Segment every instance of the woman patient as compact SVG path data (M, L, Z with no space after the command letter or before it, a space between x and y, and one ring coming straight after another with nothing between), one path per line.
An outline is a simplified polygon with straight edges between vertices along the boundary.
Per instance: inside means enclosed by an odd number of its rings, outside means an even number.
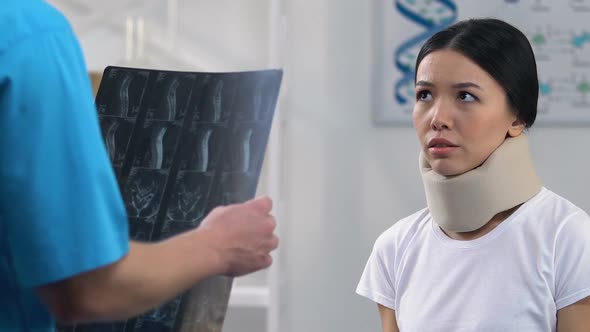
M500 331L590 331L590 218L583 210L544 187L534 168L525 131L534 124L537 112L538 82L534 54L525 35L510 24L494 19L475 19L458 23L432 36L422 47L416 61L414 125L421 147L419 162L428 207L397 222L377 239L357 288L357 293L377 302L384 332L399 331L475 331L479 332Z

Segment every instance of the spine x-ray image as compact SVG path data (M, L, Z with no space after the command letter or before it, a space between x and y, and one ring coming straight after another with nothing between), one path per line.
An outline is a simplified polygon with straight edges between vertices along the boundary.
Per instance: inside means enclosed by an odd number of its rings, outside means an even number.
M116 67L109 67L105 70L96 98L96 103L102 134L126 205L131 239L139 241L158 241L196 227L215 206L241 202L254 197L262 165L283 71L277 70L225 73L176 72ZM182 323L188 319L183 310L189 304L186 293L164 305L136 318L120 322L57 327L60 332L166 332L189 331ZM224 283L218 301L226 302L220 311L225 311L230 288ZM211 312L212 319L222 322L225 312Z

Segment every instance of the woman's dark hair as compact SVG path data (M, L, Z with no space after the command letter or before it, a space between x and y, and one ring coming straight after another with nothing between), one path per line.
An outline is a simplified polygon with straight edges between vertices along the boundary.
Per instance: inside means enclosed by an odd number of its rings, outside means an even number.
M496 19L471 19L459 22L435 34L425 42L418 55L416 63L416 70L423 59L429 54L435 51L446 49L457 51L472 60L495 79L504 88L511 109L527 128L532 126L535 120L537 112L537 104L539 89L536 64L532 48L526 36L519 30L506 22Z

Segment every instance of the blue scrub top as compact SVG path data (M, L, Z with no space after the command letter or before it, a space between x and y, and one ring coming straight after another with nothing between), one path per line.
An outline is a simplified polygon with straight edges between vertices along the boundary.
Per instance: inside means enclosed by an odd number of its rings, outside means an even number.
M0 12L0 331L53 331L54 321L46 308L39 300L35 291L36 287L64 279L117 261L128 252L128 229L125 207L101 135L87 70L79 44L68 22L57 10L41 0L2 0Z

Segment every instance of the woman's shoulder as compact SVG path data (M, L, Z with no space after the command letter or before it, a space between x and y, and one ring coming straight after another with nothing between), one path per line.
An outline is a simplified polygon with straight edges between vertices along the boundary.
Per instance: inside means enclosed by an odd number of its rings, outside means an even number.
M543 187L541 191L529 201L530 203L525 215L531 219L540 220L544 220L543 224L549 228L551 232L557 231L563 227L568 223L573 223L590 223L590 218L586 212L571 201L552 191L547 188Z
M588 215L585 211L569 200L547 188L543 187L539 193L531 201L532 204L531 211L535 211L544 215L548 215L556 217L567 217L570 215Z
M375 247L392 246L398 247L400 246L416 237L417 234L427 229L430 220L431 220L429 208L424 208L408 216L403 218L396 222L382 233L377 239L375 243Z

